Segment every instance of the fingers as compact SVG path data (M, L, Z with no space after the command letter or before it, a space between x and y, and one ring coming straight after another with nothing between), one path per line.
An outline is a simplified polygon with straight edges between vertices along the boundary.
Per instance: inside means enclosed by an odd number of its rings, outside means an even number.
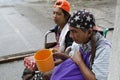
M59 51L59 49L57 48L51 48L51 51L54 53Z

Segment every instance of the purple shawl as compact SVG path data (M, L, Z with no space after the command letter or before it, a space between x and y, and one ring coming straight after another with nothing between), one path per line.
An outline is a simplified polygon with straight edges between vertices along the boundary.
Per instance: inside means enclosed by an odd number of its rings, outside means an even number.
M50 80L85 80L79 69L79 67L71 60L73 59L68 58L70 59L65 60L65 61L54 68L52 75ZM90 60L89 59L91 52L85 53L83 51L81 47L80 50L80 51L83 59L85 63L89 68L90 64Z

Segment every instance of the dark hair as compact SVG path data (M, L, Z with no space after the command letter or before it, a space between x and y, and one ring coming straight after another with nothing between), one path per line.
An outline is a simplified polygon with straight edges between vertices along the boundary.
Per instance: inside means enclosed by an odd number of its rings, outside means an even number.
M58 6L62 4L62 2L58 1L60 2L56 2L55 5L59 5Z
M96 52L96 39L94 35L95 34L97 33L94 31L93 32L93 33L91 37L91 56L90 63L91 61L91 66L93 65ZM92 70L92 66L91 68L90 66L91 70Z
M71 16L68 12L62 9L62 12L64 13L67 23L68 21Z

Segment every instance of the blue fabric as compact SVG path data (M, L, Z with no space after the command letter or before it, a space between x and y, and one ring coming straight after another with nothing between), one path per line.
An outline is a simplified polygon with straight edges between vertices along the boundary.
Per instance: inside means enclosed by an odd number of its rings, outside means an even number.
M79 69L79 67L73 62L71 58L68 59L62 63L60 64L56 67L54 69L50 80L85 80ZM88 53L83 53L83 51L80 47L80 51L84 61L85 61L85 64L89 67L90 66L89 63L89 58L91 53L90 52Z

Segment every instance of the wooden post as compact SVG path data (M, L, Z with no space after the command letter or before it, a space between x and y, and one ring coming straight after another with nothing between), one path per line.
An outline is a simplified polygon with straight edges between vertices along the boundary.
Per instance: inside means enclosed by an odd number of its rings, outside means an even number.
M120 34L119 36L120 32L120 0L117 0L116 11L115 20L115 24L114 29L113 36L112 40L113 38L112 42L112 46L113 50L110 61L109 70L110 71L108 76L108 80L120 80Z

